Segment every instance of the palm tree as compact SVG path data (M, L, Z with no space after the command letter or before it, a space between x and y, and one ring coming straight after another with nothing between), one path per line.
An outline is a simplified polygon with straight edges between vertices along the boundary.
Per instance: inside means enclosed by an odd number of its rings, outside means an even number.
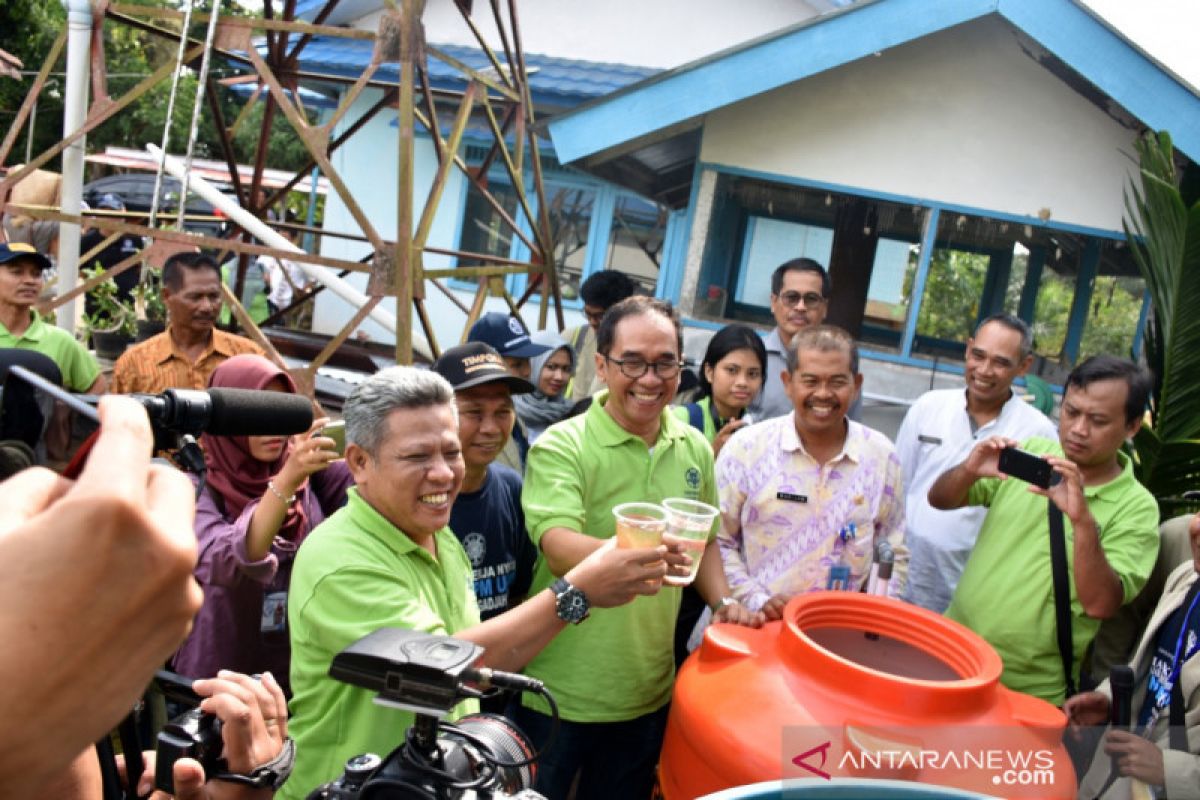
M1125 196L1126 218L1123 224L1133 256L1145 280L1153 304L1145 335L1146 360L1155 377L1148 422L1134 439L1135 467L1139 480L1157 497L1164 519L1196 505L1183 498L1184 493L1200 489L1200 205L1181 191L1170 134L1148 132L1135 143L1140 165L1140 187L1134 181Z

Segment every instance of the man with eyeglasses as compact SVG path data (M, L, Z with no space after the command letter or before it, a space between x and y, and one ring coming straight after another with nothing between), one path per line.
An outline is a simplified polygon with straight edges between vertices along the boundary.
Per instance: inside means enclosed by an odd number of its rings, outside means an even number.
M531 592L542 590L589 553L610 545L615 529L612 506L632 501L658 502L669 497L684 497L716 504L711 447L700 433L666 410L679 385L682 328L673 307L662 301L638 295L612 306L598 328L595 366L609 389L599 392L587 412L549 427L531 446L522 501L529 533L543 553ZM526 674L543 681L558 701L562 724L549 750L539 760L535 789L553 800L566 797L576 773L580 773L577 800L650 797L676 669L672 644L681 591L666 586L657 595L639 598L620 611L597 610L586 625L566 630L527 665ZM695 584L702 597L716 608L716 620L761 625L761 618L731 599L715 544L710 539ZM527 695L509 713L538 748L545 745L553 728L546 704ZM682 574L689 562L681 551L667 552L668 574Z
M805 328L822 324L825 318L831 285L828 273L822 265L810 258L796 258L782 264L772 273L770 306L777 325L764 339L768 360L762 389L746 410L758 421L791 413L793 407L782 377L787 370L787 349L796 333ZM853 420L858 418L857 405L850 415Z

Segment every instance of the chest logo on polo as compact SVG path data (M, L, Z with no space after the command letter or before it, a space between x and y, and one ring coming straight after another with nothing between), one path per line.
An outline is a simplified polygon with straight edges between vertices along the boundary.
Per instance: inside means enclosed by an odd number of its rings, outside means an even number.
M699 469L693 466L688 468L685 473L685 481L690 490L698 490L701 482L701 475Z
M473 532L464 537L462 543L465 551L469 558L473 568L477 568L481 566L486 555L487 545L485 537L481 533Z

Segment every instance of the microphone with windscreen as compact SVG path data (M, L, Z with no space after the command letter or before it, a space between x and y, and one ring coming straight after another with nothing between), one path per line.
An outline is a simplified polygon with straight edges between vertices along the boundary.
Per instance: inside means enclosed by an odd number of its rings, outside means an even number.
M1110 688L1111 692L1110 715L1110 723L1111 729L1129 731L1132 725L1132 698L1134 686L1134 674L1132 669L1125 665L1115 665L1110 668ZM1119 774L1119 756L1112 756L1112 775Z
M160 431L177 435L265 436L288 435L304 433L311 427L314 417L310 400L304 396L272 391L231 388L214 388L205 390L170 389L158 395L139 394L130 395L145 407L157 439Z

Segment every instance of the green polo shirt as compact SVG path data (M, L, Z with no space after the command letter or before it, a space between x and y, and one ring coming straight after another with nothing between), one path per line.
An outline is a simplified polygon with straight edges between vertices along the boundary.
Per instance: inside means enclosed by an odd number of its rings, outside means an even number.
M44 354L57 364L62 374L65 387L76 393L86 392L93 384L100 372L99 366L87 350L66 331L48 323L35 311L31 309L32 321L28 328L19 336L15 336L0 322L0 348L12 348L36 351Z
M587 413L550 427L537 438L528 455L522 501L529 533L536 544L549 528L564 527L603 540L616 534L612 508L617 504L636 501L657 502L669 497L686 497L716 504L712 450L703 436L668 410L662 412L659 436L651 450L641 438L622 429L604 409L609 393L599 392ZM584 623L567 627L528 664L526 673L543 681L553 693L564 719L579 722L626 721L656 710L669 701L674 677L673 637L681 590L666 586L654 596L640 596L621 608L595 609ZM529 595L551 585L554 577L541 559ZM543 701L526 693L523 702L538 710L549 712Z
M288 726L297 748L295 771L278 797L303 798L318 785L341 776L346 759L368 751L384 756L403 741L404 733L414 720L412 713L373 704L374 693L333 680L327 674L334 656L349 645L380 627L400 627L438 634L451 634L479 623L470 561L449 527L435 533L437 560L384 518L351 487L346 505L311 532L298 551L291 579L288 612L291 646L292 719ZM456 706L454 717L478 710L474 700Z
M1031 694L1060 706L1064 700L1065 681L1056 640L1055 608L1049 543L1048 500L1029 493L1027 484L1017 479L979 479L969 491L968 504L990 507L946 615L981 635L996 649L1003 661L1002 683L1011 689ZM1119 452L1122 474L1106 484L1083 488L1087 504L1100 529L1100 543L1110 567L1121 581L1125 602L1131 601L1143 587L1154 565L1158 549L1158 507L1153 497L1133 476L1131 460ZM1076 594L1073 567L1073 528L1064 515L1064 528L1071 581L1072 628L1076 684L1080 662L1102 621L1086 616ZM1035 454L1064 457L1057 441L1033 437L1021 447Z

